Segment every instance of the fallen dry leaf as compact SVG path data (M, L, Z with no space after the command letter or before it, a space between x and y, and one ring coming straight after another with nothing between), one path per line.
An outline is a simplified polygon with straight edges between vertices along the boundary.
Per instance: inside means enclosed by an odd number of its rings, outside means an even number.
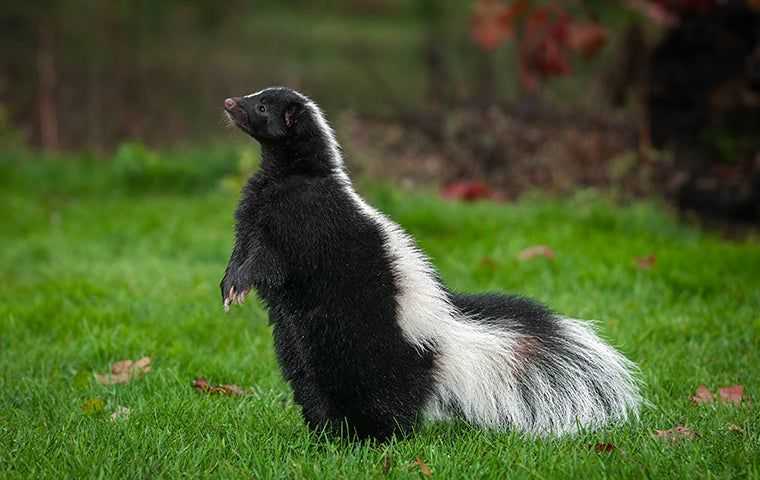
M496 270L498 266L497 262L491 257L489 256L485 256L483 257L482 257L480 262L480 266L486 268L490 270Z
M101 384L106 385L127 383L146 374L151 371L151 357L144 357L135 361L129 360L124 360L116 362L112 364L110 373L100 374L95 374L96 380Z
M735 424L729 424L727 428L729 430L728 431L736 433L744 433L744 429L739 426Z
M731 386L719 388L719 394L721 402L727 404L732 404L738 406L742 403L743 393L743 385L733 385Z
M217 387L221 389L221 393L232 396L241 396L245 394L243 389L237 385L233 384L224 384Z
M81 409L84 414L90 416L96 415L103 412L105 408L105 403L103 399L99 398L92 398L87 400L81 405Z
M610 453L616 450L617 448L614 444L608 443L598 443L593 446L593 447L596 452L603 453Z
M419 469L421 474L426 477L430 477L432 476L432 472L430 468L420 457L416 457L415 462Z
M702 404L709 404L714 401L714 397L711 391L703 384L698 386L698 387L695 393L691 398L692 403L699 405Z
M691 440L697 437L699 435L692 430L686 427L682 426L677 426L667 430L656 430L654 435L658 438L669 441L674 442L685 439Z
M207 380L203 377L197 377L192 383L193 388L200 391L206 392L209 388L210 386Z
M554 251L549 247L545 245L536 245L527 248L523 250L518 254L517 258L522 261L530 260L531 259L540 256L553 260L556 256Z
M647 270L652 268L655 266L657 259L656 255L650 253L650 255L638 257L634 257L634 262L637 268L641 269L645 269Z
M231 384L213 385L208 382L208 380L202 377L197 377L192 383L193 388L202 393L215 394L221 394L229 396L241 396L245 394L245 391L237 385Z
M115 411L111 415L111 421L115 422L121 420L125 420L129 417L130 409L126 407L122 406L117 406Z

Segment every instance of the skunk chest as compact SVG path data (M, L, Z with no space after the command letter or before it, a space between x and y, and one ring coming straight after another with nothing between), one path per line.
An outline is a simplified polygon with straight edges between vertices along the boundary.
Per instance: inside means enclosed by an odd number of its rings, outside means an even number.
M252 181L247 188L246 195L238 211L238 234L254 249L260 252L251 268L272 273L257 275L254 285L262 298L271 306L281 306L298 317L315 309L328 307L334 317L355 316L369 308L378 309L376 303L392 301L396 292L393 275L383 236L377 223L363 215L340 184L330 179L292 179L286 182L278 183Z

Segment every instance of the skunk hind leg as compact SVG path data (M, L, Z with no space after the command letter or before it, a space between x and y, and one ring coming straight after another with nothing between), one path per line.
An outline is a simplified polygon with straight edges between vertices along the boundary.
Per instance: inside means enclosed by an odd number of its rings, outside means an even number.
M374 392L378 398L376 402L360 401L344 404L341 409L322 392L316 380L316 374L307 361L303 343L287 315L281 315L274 309L270 309L270 321L273 325L273 334L276 354L283 376L292 388L295 402L300 406L303 418L308 428L318 435L324 433L341 438L375 439L382 442L387 440L395 434L402 435L409 432L416 421L413 412L390 412L388 405L393 403L389 398L383 398L382 392Z

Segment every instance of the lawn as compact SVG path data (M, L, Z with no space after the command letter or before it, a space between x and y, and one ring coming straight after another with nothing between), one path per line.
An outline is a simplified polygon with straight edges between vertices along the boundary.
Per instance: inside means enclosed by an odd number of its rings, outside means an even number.
M91 159L45 159L23 154L0 155L0 478L128 478L202 476L229 478L421 478L429 467L433 478L635 478L760 477L760 240L728 241L679 223L653 202L618 206L598 194L585 192L566 199L529 198L513 204L442 202L429 192L406 193L364 182L361 189L369 199L413 233L453 288L470 291L501 290L533 296L566 315L597 320L600 332L640 365L649 406L638 422L562 439L530 439L514 433L481 431L464 424L425 425L413 436L384 445L346 443L312 436L301 422L299 411L278 371L265 312L254 299L225 315L217 289L232 242L232 214L237 198L239 164L247 166L253 153L228 150L155 155L135 145L121 150L112 163ZM100 385L93 374L107 371L114 361L151 356L153 371L124 385ZM712 389L740 383L745 389L743 406L695 405L689 400L700 383ZM245 397L200 394L190 386L197 376L247 388ZM653 433L682 424L698 434L693 438L669 443ZM522 249L539 243L551 246L557 258L516 259ZM652 268L637 267L634 257L656 255ZM612 452L597 452L596 444L614 444ZM124 407L130 412L114 421L110 416Z

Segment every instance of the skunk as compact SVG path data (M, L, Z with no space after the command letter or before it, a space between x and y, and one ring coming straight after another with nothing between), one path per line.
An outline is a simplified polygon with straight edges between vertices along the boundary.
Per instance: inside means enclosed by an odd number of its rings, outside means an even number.
M357 195L344 169L340 148L320 108L304 95L282 86L223 101L228 119L261 144L261 168L244 186L236 213L236 232L233 250L220 286L225 310L244 301L251 288L256 290L269 311L278 362L308 425L315 430L381 440L408 433L420 419L440 420L458 418L482 427L515 430L538 436L561 435L637 417L641 400L635 365L599 338L589 324L555 314L542 305L522 297L493 294L470 295L450 291L408 233Z

